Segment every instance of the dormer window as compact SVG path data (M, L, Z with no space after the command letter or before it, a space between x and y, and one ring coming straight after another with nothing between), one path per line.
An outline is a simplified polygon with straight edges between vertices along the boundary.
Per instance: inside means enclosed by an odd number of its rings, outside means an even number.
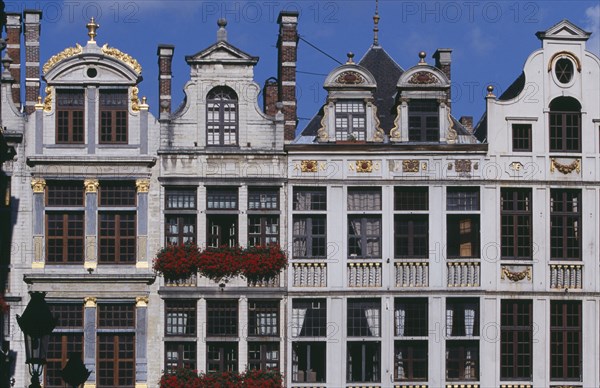
M440 138L439 105L437 101L432 99L413 99L409 101L408 109L409 141L414 142L438 142Z
M100 90L100 144L126 144L128 141L128 98L127 90L120 89L114 90Z
M559 82L563 84L568 84L571 80L573 76L574 70L573 61L572 63L570 59L562 58L556 62L555 69L555 74Z
M335 140L366 140L366 119L365 102L358 100L347 100L345 101L338 101L335 105Z
M238 126L238 116L237 114L238 100L237 94L230 88L226 87L218 87L213 89L208 93L207 100L207 145L234 146L238 144L237 138Z
M550 152L581 152L581 105L577 100L571 97L557 97L550 104L549 120L550 126Z
M84 89L64 89L56 91L56 108L57 112L56 119L56 144L80 144L84 143Z

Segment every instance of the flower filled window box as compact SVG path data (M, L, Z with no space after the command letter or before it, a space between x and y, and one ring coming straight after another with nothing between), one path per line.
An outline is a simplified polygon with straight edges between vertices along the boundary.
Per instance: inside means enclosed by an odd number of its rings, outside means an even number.
M197 265L200 255L200 251L197 245L193 244L183 244L181 245L169 245L163 248L158 252L153 264L153 268L156 272L164 277L166 281L175 282L188 279L198 272Z

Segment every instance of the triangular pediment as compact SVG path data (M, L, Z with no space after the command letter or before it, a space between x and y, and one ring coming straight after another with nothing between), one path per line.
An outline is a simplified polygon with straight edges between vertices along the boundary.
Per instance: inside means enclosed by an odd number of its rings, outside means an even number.
M545 40L549 39L568 40L587 40L591 34L591 33L584 30L569 21L565 19L556 24L545 31L541 31L536 34L539 39Z
M225 41L221 41L216 43L209 47L191 56L186 56L186 62L189 64L215 63L248 64L254 65L258 62L258 58L250 55L232 45Z

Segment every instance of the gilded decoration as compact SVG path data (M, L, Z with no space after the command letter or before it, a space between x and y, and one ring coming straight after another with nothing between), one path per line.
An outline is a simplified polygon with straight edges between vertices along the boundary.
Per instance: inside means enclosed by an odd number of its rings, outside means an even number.
M549 61L547 70L549 73L552 69L552 68L554 61L558 58L564 58L566 57L572 60L576 64L576 68L579 73L581 73L581 63L578 57L574 54L568 51L561 51L556 53L555 53Z
M133 86L131 90L131 107L132 111L137 112L140 110L140 104L138 96L138 92L139 90L137 86Z
M448 145L449 144L454 144L456 141L457 137L457 133L454 127L454 123L450 115L450 113L448 113L447 118L448 116L449 125L448 132L446 137Z
M99 185L99 181L95 179L86 179L85 181L84 179L84 184L85 192L88 193L97 193Z
M46 185L46 183L45 179L41 178L32 178L31 185L34 194L35 193L44 193Z
M314 173L318 171L318 165L316 160L304 160L302 161L301 162L301 171L304 172L310 172Z
M511 169L515 171L519 171L524 167L522 163L518 162L512 162L510 165Z
M419 71L412 75L408 81L408 83L413 84L435 84L440 82L439 79L430 72L423 71Z
M149 297L147 296L139 296L141 297L136 297L136 307L147 307L147 306L149 302Z
M455 171L458 173L470 173L472 168L472 165L470 160L456 160L455 163Z
M137 192L140 193L148 193L149 191L150 182L149 179L138 179L136 180L136 184Z
M43 110L46 112L51 112L52 108L52 87L48 86L45 89L45 93L46 95L44 99L43 106Z
M531 268L530 266L526 267L523 271L517 272L510 271L507 266L503 266L501 269L501 279L504 280L505 278L510 280L514 282L517 282L523 280L527 278L528 282L532 280Z
M417 160L403 160L402 163L402 171L406 173L406 172L415 173L419 171L419 161Z
M42 69L45 74L59 62L63 60L82 53L83 50L81 45L77 44L75 47L70 47L65 49L61 52L51 57L44 65Z
M576 159L571 163L567 165L559 163L555 158L551 158L551 163L550 170L553 174L555 170L557 170L565 175L570 173L576 170L577 174L581 172L581 163L580 159Z
M368 106L372 108L373 115L375 122L375 131L373 135L373 141L376 142L383 142L384 140L384 131L380 127L381 124L377 114L377 106L369 102Z
M351 84L349 85L363 84L366 82L363 76L357 72L353 71L345 71L340 74L336 79L336 83L343 84Z
M115 48L109 47L107 43L101 47L103 53L108 56L112 57L125 63L134 70L137 74L141 74L142 68L140 64L134 58L127 54L122 52Z
M359 173L371 173L373 170L373 162L370 160L357 160L356 163L356 172Z
M317 134L318 140L318 141L323 142L325 142L329 140L329 136L326 127L327 118L328 114L329 107L328 106L325 110L324 108L324 114L320 124L320 127Z
M401 104L399 104L396 108L396 119L394 125L394 126L390 131L390 141L400 141L401 139L401 133L399 129L401 113Z
M89 297L89 296L84 298L84 303L85 307L90 308L95 308L97 304L97 298L95 297Z

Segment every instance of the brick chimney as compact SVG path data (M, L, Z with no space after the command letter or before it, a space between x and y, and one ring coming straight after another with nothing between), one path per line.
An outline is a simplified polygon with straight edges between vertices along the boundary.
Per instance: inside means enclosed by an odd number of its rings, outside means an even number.
M25 74L25 112L30 115L35 109L35 105L37 102L37 98L40 94L40 49L39 45L40 39L40 24L42 17L42 10L26 10L23 12L25 43L25 65L26 69Z
M472 134L473 132L473 116L461 116L459 120L460 124L461 124L466 128L468 132Z
M277 109L276 104L278 101L278 81L273 76L265 81L263 89L263 107L264 113L270 116L275 116Z
M435 67L442 71L450 81L451 79L451 57L452 49L444 48L438 48L432 57L435 59ZM447 92L448 100L448 104L452 103L451 102L451 88L449 88Z
M20 93L21 91L21 86L20 82L21 78L21 52L20 48L21 36L21 14L15 13L7 13L6 29L7 33L7 55L12 59L12 63L10 65L9 70L12 77L15 81L12 85L12 97L14 102L17 107L20 107L21 101Z
M295 137L295 132L297 125L296 84L296 72L297 50L298 35L297 31L298 17L299 13L296 11L282 11L279 15L278 20L279 28L279 36L277 44L278 52L278 78L279 82L278 89L279 101L283 103L284 125L284 141L292 141Z
M172 104L172 98L171 94L172 90L172 60L174 52L174 45L160 44L157 49L159 73L159 119L164 119L168 118L171 112Z

